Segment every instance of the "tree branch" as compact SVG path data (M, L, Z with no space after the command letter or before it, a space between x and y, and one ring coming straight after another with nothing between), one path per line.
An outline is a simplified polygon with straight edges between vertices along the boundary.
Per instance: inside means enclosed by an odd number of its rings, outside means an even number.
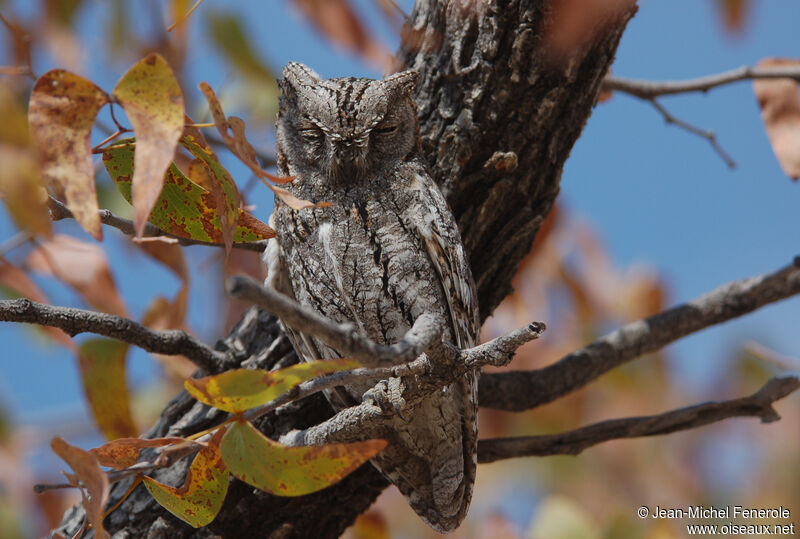
M609 370L649 352L653 352L678 339L710 326L722 323L772 303L800 293L800 259L795 259L795 263L775 272L728 283L692 301L627 325L564 357L552 365L536 370L486 374L480 379L479 404L485 407L513 411L522 411L542 405L581 388Z
M681 81L656 81L625 78L607 75L602 84L602 90L607 91L617 91L629 94L644 99L650 99L660 96L696 92L706 92L716 87L744 80L790 78L800 82L800 66L784 67L759 67L741 66L741 67L720 73Z
M46 305L23 298L14 300L0 300L0 321L29 323L59 328L71 336L86 332L94 333L135 345L149 352L173 355L184 355L200 368L209 373L219 372L227 362L227 355L211 348L182 330L154 331L132 320L119 316L87 310Z
M196 245L201 245L217 247L224 247L224 244L179 237L162 230L148 222L145 225L143 237L166 237L183 246ZM136 236L132 221L117 216L107 209L99 209L100 219L102 223L117 229L129 236ZM74 219L73 213L62 203L51 196L48 202L51 220L58 221L67 218ZM257 242L233 243L233 247L246 250L262 252L266 249L267 240L262 240Z
M501 438L480 440L478 444L478 462L489 463L504 459L528 456L577 455L587 448L609 440L659 435L700 427L729 418L748 416L760 417L764 424L781 419L771 404L800 388L800 379L794 376L772 378L757 392L747 397L718 402L709 402L679 409L656 415L609 420L559 434L509 438Z
M715 134L713 131L700 128L676 117L670 112L654 98L645 99L662 115L666 123L674 125L708 141L712 148L723 160L729 168L733 169L737 165L734 160L721 146L718 142Z
M282 294L246 276L234 276L227 280L226 287L230 295L236 298L246 300L263 308L275 315L290 326L302 327L305 334L317 337L324 341L345 356L358 360L368 366L384 366L388 363L397 364L411 361L430 348L433 343L441 339L444 321L441 317L428 314L421 315L400 342L390 345L378 344L361 334L353 324L338 324Z

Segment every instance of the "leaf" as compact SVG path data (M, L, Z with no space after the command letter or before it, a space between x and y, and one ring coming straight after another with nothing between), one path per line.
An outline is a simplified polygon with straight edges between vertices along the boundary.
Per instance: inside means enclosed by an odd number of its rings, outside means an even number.
M241 412L264 404L287 392L306 380L339 371L355 369L361 366L357 361L346 359L316 361L298 364L276 371L271 371L252 369L235 369L220 374L197 379L187 379L184 384L185 389L198 400L204 403L229 412Z
M87 243L66 235L54 235L50 240L42 241L39 245L29 256L26 263L32 270L55 277L72 287L79 292L88 304L102 311L121 316L128 316L123 300L117 289L110 271L105 253L98 245Z
M553 61L560 62L566 61L581 48L588 45L596 36L604 31L621 15L635 6L635 0L555 0L549 4L551 12L543 36L546 46L546 50Z
M219 217L223 239L227 251L229 252L232 245L241 205L241 198L235 183L229 173L221 164L215 154L205 142L189 133L181 138L180 143L205 165L209 174L205 176L212 181L212 188L211 192L216 202L216 207Z
M110 339L99 338L83 342L79 347L78 355L84 391L97 426L109 440L134 436L138 433L130 411L130 399L126 381L126 359L128 344Z
M42 172L48 184L72 212L77 222L98 241L102 239L102 232L98 209L91 149L91 130L98 112L109 100L108 95L90 81L64 70L52 70L38 79L31 94L28 115L31 133L42 153Z
M48 299L44 293L28 275L19 268L13 265L0 256L0 287L6 288L19 296L24 297L40 303L49 303ZM64 332L57 328L37 325L36 327L49 337L71 350L75 350L75 345L71 338Z
M109 534L104 529L102 524L104 507L109 495L110 488L108 478L102 470L96 457L92 453L70 445L59 437L54 437L51 443L52 450L67 463L88 492L88 498L82 489L83 503L87 517L93 528L95 536L101 538L108 538Z
M259 58L250 38L247 34L241 19L236 15L224 12L211 12L207 18L209 33L216 46L227 58L231 64L245 75L258 79L264 84L271 86L268 90L273 92L277 98L276 74Z
M47 194L41 182L40 159L31 144L28 127L27 115L20 101L8 86L0 86L0 116L3 120L0 124L0 164L0 195L16 225L21 229L36 235L51 236L51 222L47 207Z
M167 171L163 190L149 219L152 224L174 236L215 243L223 243L221 228L214 198L207 190L193 183L173 164ZM131 178L133 173L134 155L134 144L132 139L126 139L106 149L103 154L103 161L112 179L125 199L131 201ZM252 242L270 238L276 236L274 230L244 211L240 210L236 231L233 237L233 242Z
M387 442L383 440L369 440L355 443L295 447L285 446L264 436L248 422L237 421L226 432L221 444L222 457L233 475L245 482L269 493L281 496L302 496L325 488L344 478L386 447Z
M146 448L159 447L181 443L186 443L186 439L174 437L166 437L164 438L147 439L135 438L124 438L113 440L97 448L90 449L89 451L96 456L101 465L113 468L120 469L129 467L137 463L142 449Z
M798 82L792 79L758 79L753 81L753 89L761 110L761 116L774 152L784 172L795 181L800 177L800 97L798 91ZM765 58L758 63L759 68L800 66L800 60L777 58Z
M113 95L121 104L133 127L137 141L132 199L134 208L134 223L138 238L142 236L145 224L161 192L165 173L170 166L179 139L183 131L184 121L184 103L180 87L172 71L165 60L159 54L151 54L137 63L122 77L113 91Z
M741 33L744 27L751 9L751 4L750 0L716 0L717 7L726 29L730 34L737 34Z
M144 477L144 484L155 500L172 514L196 528L207 525L213 521L221 508L227 492L229 475L227 468L220 454L219 439L224 429L220 429L209 444L197 454L188 471L183 485L177 488L165 485L149 477Z
M294 4L300 9L317 29L335 44L355 52L376 63L383 63L386 58L386 52L368 32L347 0L293 0Z

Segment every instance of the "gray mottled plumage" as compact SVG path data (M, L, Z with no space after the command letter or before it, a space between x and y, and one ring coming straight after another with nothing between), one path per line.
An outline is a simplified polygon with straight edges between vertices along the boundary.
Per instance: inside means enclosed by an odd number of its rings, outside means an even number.
M272 222L278 234L267 251L270 284L335 321L353 323L374 341L386 344L397 342L422 313L441 314L448 322L444 338L461 348L474 346L479 330L475 290L456 224L444 199L420 160L418 127L412 94L417 77L415 72L404 72L379 80L348 78L323 80L308 67L293 62L284 69L277 133L279 171L296 177L288 189L298 197L317 202L331 202L330 207L294 210L277 200ZM372 463L402 491L415 511L435 529L446 532L457 527L464 518L471 496L475 473L477 374L471 374L419 399L421 379L388 380L387 387L398 389L411 408L392 418L391 429L385 434L390 444ZM300 357L306 361L342 357L338 351L290 326L287 331ZM350 387L327 395L337 409L357 403L367 387Z

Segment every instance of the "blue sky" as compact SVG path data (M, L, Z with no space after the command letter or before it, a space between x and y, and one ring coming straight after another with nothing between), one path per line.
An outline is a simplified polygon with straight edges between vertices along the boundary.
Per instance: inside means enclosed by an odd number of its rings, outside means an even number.
M564 169L561 200L565 207L590 222L621 267L640 262L656 268L667 282L673 303L688 300L727 281L777 269L799 254L796 238L800 223L800 187L782 173L768 143L750 83L744 82L701 94L665 98L662 102L676 116L717 133L720 144L737 160L737 169L730 171L704 140L666 124L650 105L620 94L596 109ZM744 34L734 38L725 32L711 0L643 0L623 39L612 71L620 76L661 80L693 77L754 63L766 56L800 57L796 25L800 17L800 4L795 0L755 1ZM32 338L27 327L2 323L0 334L6 352L0 378L0 402L20 424L55 424L63 418L81 418L85 413L75 361L63 350ZM687 338L670 348L674 375L699 391L724 374L726 363L739 343L755 338L788 355L800 354L800 333L795 329L800 315L800 298L771 306L755 314ZM332 47L284 2L231 1L224 4L242 12L262 56L277 69L290 60L305 62L325 76L380 76L379 71ZM138 316L156 293L174 295L178 284L168 272L107 240L117 282L133 313ZM198 48L190 57L186 92L194 91L202 79L216 87L231 76L231 72L200 38ZM219 336L211 334L219 290L195 290L190 304L190 324L210 342ZM144 353L131 357L131 381L140 386L159 372ZM84 73L109 91L125 67L110 68L98 61ZM80 305L76 296L45 280L42 284L55 304ZM397 44L371 6L370 22L392 51ZM208 0L194 16L192 33L201 38L203 10L212 10L215 2ZM103 9L95 4L84 15L82 26L89 33ZM211 253L204 248L189 249L190 264L198 267ZM265 219L271 209L268 195L257 196L258 214ZM0 218L0 242L14 233L4 212ZM74 225L64 224L58 230L81 234ZM55 66L42 57L39 72ZM369 7L369 0L359 0L355 5ZM246 180L243 169L231 171ZM412 1L399 2L407 10Z

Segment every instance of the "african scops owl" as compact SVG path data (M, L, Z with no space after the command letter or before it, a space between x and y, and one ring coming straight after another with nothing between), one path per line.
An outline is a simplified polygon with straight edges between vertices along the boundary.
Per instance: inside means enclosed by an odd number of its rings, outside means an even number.
M475 289L455 220L420 156L419 131L413 94L418 74L409 70L378 80L359 78L324 79L300 63L290 63L283 71L277 133L279 173L295 178L288 188L296 197L316 202L329 202L330 206L295 210L276 199L272 221L277 233L265 256L269 269L268 284L334 321L352 323L376 343L391 344L399 341L423 312L440 315L447 321L444 339L460 348L471 348L478 339L479 323ZM476 466L477 373L468 373L463 378L426 396L410 410L395 416L385 437L390 445L371 462L403 493L415 511L437 531L450 531L464 519L471 498ZM285 328L299 356L306 361L342 357L338 351L294 326ZM359 403L368 387L350 387L326 395L336 410ZM403 389L417 384L417 380L395 379L387 382Z

